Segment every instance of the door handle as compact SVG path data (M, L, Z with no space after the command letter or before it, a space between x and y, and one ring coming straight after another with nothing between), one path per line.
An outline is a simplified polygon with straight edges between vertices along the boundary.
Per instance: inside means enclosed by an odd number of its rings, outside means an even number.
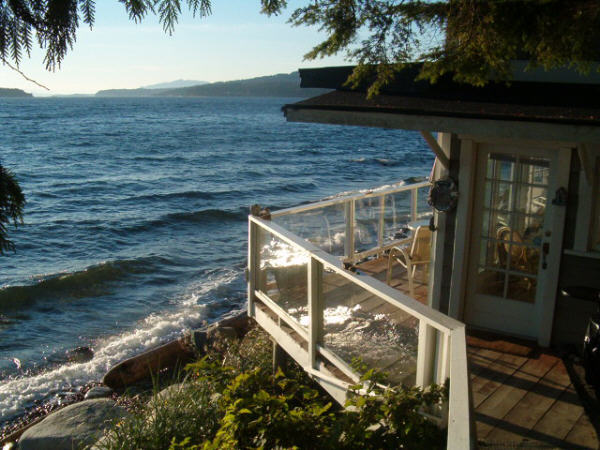
M550 248L549 242L544 242L542 246L542 269L546 269L547 267L547 256L549 252L549 246Z

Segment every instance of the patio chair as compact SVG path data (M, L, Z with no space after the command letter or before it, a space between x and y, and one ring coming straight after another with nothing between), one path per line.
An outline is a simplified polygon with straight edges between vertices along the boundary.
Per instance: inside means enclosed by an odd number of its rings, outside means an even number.
M410 247L394 247L390 250L389 255L387 273L387 284L391 286L392 272L393 264L394 260L406 269L410 295L415 298L415 291L414 282L416 270L418 266L424 266L424 269L427 269L430 262L431 242L431 230L426 226L420 226L415 230Z
M499 263L501 267L505 268L509 257L511 258L511 267L515 268L518 270L524 270L528 265L526 247L518 244L523 244L523 239L518 231L511 230L510 227L505 226L498 229L496 234L497 240L497 250Z

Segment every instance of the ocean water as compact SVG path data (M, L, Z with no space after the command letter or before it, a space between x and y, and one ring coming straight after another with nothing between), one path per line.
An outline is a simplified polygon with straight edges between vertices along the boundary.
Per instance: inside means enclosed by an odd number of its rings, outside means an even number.
M258 203L276 210L331 196L428 175L434 158L418 133L397 130L287 123L282 115L281 106L299 99L269 98L163 98L157 99L35 98L31 99L0 99L0 162L16 173L27 198L25 225L10 233L18 251L0 258L0 425L40 401L58 401L71 388L99 379L114 363L179 336L185 329L217 320L222 314L245 307L246 219L250 205ZM67 363L65 352L81 345L94 348L94 359L85 363Z

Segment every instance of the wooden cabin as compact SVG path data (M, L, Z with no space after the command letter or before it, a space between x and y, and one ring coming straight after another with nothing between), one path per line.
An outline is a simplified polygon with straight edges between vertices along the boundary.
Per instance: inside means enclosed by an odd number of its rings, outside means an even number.
M303 87L332 89L331 93L283 106L288 121L419 130L437 157L431 182L395 187L274 212L270 221L250 216L248 311L273 337L277 344L341 402L350 383L358 379L349 362L355 357L388 372L393 383L424 386L450 378L449 408L441 411L437 420L448 425L448 448L469 448L479 444L513 448L538 446L598 448L597 415L579 397L561 355L580 350L587 322L597 306L586 289L600 287L600 75L582 76L567 70L548 72L516 72L512 84L492 83L483 88L459 85L446 78L433 85L414 81L417 69L404 71L380 95L367 100L364 87L352 91L344 86L352 67L299 70ZM427 205L427 195L433 187L434 210ZM430 255L422 257L424 242Z

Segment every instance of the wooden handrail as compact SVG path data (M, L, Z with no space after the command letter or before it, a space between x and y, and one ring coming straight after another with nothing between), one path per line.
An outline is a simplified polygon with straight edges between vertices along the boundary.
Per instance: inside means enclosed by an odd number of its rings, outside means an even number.
M397 308L420 320L419 359L417 363L417 374L419 374L419 364L423 365L417 384L425 386L434 382L442 383L449 377L451 381L449 395L448 416L448 448L474 448L475 440L474 425L471 414L470 382L467 361L465 325L458 321L408 296L376 279L364 274L359 274L346 270L340 260L277 224L254 216L249 216L250 241L252 249L249 253L249 280L256 280L260 269L260 250L257 245L260 228L288 244L308 254L309 258L306 265L311 265L308 276L316 278L309 283L307 278L308 302L310 306L309 320L313 321L317 316L322 322L324 306L319 299L321 286L317 277L325 270L333 272ZM308 341L307 359L298 362L312 375L342 387L348 384L329 375L324 375L318 370L317 356L322 355L346 375L355 380L357 376L349 365L321 343L321 328L312 324L308 330L303 327L265 293L257 289L259 283L251 282L253 289L250 296L260 300L304 339ZM435 330L441 332L441 338L436 345Z
M424 182L415 183L387 189L369 191L365 193L348 195L298 206L282 209L271 213L272 218L276 218L292 214L295 214L325 207L363 199L388 195L406 191L411 191L430 186L430 181L422 181Z

